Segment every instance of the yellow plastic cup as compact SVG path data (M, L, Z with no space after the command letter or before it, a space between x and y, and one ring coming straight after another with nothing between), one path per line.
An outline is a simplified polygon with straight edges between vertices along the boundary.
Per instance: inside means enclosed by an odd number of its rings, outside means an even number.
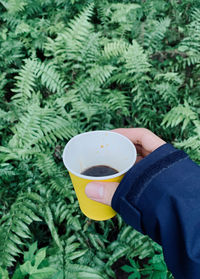
M89 218L91 219L100 221L109 219L116 215L116 213L111 207L92 200L87 197L85 193L85 187L89 182L96 181L120 182L125 174L134 164L136 160L136 149L133 143L129 139L122 135L115 132L107 131L93 131L80 134L72 138L65 146L63 154L63 161L65 166L69 172L80 206L81 211ZM95 165L106 165L118 170L118 173L112 175L100 177L88 176L82 174L83 171Z

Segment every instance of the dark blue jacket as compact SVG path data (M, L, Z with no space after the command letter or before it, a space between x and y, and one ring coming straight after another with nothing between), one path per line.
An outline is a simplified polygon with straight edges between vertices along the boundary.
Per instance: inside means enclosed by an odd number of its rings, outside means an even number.
M168 267L176 279L200 279L200 167L189 159L188 155L182 151L175 149L171 144L164 144L131 168L125 176L114 194L112 201L112 207L121 215L125 222L137 230L150 236L151 238L162 246L165 260Z

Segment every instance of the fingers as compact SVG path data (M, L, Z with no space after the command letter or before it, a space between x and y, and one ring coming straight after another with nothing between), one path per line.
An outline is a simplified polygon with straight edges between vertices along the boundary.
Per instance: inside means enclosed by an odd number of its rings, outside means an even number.
M143 157L147 156L150 152L145 149L140 145L139 144L135 144L136 150L137 150L137 154L142 156Z
M90 182L92 183L88 183L85 189L85 194L86 192L87 197L91 199L102 203L107 205L111 205L112 198L119 184L120 183L112 182Z
M146 129L144 128L118 128L120 129L115 129L111 131L119 133L127 137L135 144L143 145L142 144L142 138L145 132L146 134L147 132L148 130ZM146 130L147 130L146 132L145 130Z
M162 145L165 144L165 141L160 138L149 130L145 128L118 128L120 129L115 129L111 131L119 133L127 137L136 145L140 145L142 148L144 154L140 154L145 156L147 155Z

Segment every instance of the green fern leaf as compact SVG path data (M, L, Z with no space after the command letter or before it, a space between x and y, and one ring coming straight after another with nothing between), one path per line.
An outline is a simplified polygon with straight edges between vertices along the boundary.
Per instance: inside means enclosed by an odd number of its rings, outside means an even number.
M84 61L95 61L98 53L97 48L98 34L93 33L93 29L92 25L89 21L93 13L93 3L86 8L77 16L72 20L70 22L68 26L65 30L58 34L57 38L53 42L50 38L49 41L45 46L45 48L48 53L52 53L52 48L54 51L54 55L62 57L61 59L66 63L66 59L70 61L77 61L76 65L72 65L73 68L84 68L80 64Z
M58 247L62 250L63 248L58 235L56 228L54 224L53 217L53 215L49 206L47 205L45 206L45 210L44 217L46 222L48 226L52 236L54 240Z
M55 69L53 65L49 64L42 63L38 61L35 61L35 73L38 78L40 77L41 79L41 83L53 93L57 92L59 94L64 93L64 92L66 88L66 82L62 80L62 79L58 73Z
M106 57L104 58L118 57L123 56L126 51L127 51L128 47L128 43L124 42L126 41L121 40L117 40L117 41L110 42L106 44L105 43L103 54Z
M1 1L1 2L8 11L9 13L14 14L18 12L19 12L23 11L27 4L27 2L26 1L16 0L7 0L9 1L4 2L6 1Z
M112 4L109 6L112 14L111 17L111 22L124 23L128 22L127 21L127 15L132 11L138 9L139 9L142 7L138 4L131 4L125 3L127 4L121 3L115 3L117 4Z
M130 101L129 97L124 94L124 92L115 90L112 90L105 98L108 109L116 113L116 112L120 112L121 115L129 116L130 115L130 111L129 109L130 105Z
M12 205L10 211L0 221L0 230L1 234L0 245L0 266L11 266L16 260L16 256L22 253L20 247L25 244L26 239L29 239L31 234L30 231L29 226L34 220L42 220L37 216L36 218L37 206L31 200L31 196L23 194L16 199L16 200Z
M166 114L166 115L163 120L162 125L166 125L166 127L175 127L181 123L183 123L181 130L184 131L188 124L192 122L190 121L195 121L197 118L197 114L192 110L187 102L186 101L184 105L179 105L176 107L172 108L172 110Z
M165 36L171 21L169 17L167 17L156 22L155 19L152 23L152 26L150 30L151 31L146 32L145 35L144 41L144 45L148 50L149 53L153 53L156 49L157 51L161 49L162 44L162 40L163 40ZM152 28L152 32L151 30Z
M147 56L141 46L135 41L134 42L133 40L132 45L130 45L127 51L124 55L125 61L126 61L125 66L128 72L128 74L131 74L146 73L150 71L150 65L148 62Z
M43 144L48 145L54 143L59 139L68 139L72 137L72 136L76 134L75 130L73 128L72 120L68 117L69 121L65 119L58 115L54 109L46 107L45 108L41 108L36 105L29 106L29 111L22 116L19 123L15 127L16 132L12 139L10 140L9 145L12 148L18 148L27 149L29 155L29 149L33 149L35 145L37 149L44 149Z
M112 73L112 72L117 68L110 65L106 65L102 66L98 65L94 65L88 72L90 75L92 80L96 81L99 85L103 85L106 81L107 80L108 80Z
M13 99L20 98L23 100L27 98L31 98L33 91L34 93L35 81L35 77L36 79L35 72L35 64L33 60L27 59L25 60L25 64L20 71L18 76L15 77L16 80L17 78L17 83L14 85L18 88L11 90L16 93L18 93L13 96Z

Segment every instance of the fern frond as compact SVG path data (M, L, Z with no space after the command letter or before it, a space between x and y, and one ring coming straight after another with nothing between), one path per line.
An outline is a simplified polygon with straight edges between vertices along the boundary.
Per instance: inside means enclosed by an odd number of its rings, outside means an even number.
M65 221L69 229L69 227L72 227L76 231L80 231L82 228L80 220L79 222L80 216L81 215L76 214L76 216L73 216L72 213L74 213L77 209L77 207L74 201L70 201L71 203L72 204L68 204L65 199L59 199L58 202L54 203L51 204L51 208L54 216L54 219L57 224L61 224L64 220ZM72 190L71 188L71 192L72 194Z
M112 73L116 68L111 65L106 65L102 66L98 65L94 65L94 67L90 68L91 69L87 72L90 74L92 80L96 81L99 85L99 86L102 85L108 80Z
M60 75L56 70L53 65L49 64L46 64L39 61L35 61L35 72L37 77L40 78L41 78L41 83L53 93L57 93L56 92L59 94L64 93L66 88L66 82L62 79Z
M33 200L31 195L27 193L19 196L16 200L12 205L10 210L0 221L0 230L1 234L0 245L0 265L5 267L10 266L16 261L16 256L22 253L21 248L25 243L25 239L30 238L31 234L29 226L33 221L41 221L40 217L37 214L38 209L35 203L35 199ZM41 197L38 196L37 200L42 201Z
M191 14L192 22L187 26L188 28L188 36L183 39L180 44L179 48L180 50L188 53L189 54L196 54L200 52L199 37L200 39L200 16L199 18L200 9L194 9L192 13Z
M175 127L179 125L181 123L183 123L181 129L183 132L189 123L193 122L198 119L197 113L193 111L187 102L186 101L184 105L178 105L178 106L171 109L166 115L163 120L162 125L164 125L167 127Z
M17 173L14 171L14 168L11 164L7 163L4 163L0 164L0 177L5 177L3 178L13 176Z
M75 234L69 237L65 237L65 239L63 239L61 243L64 248L63 250L59 250L54 254L49 257L48 260L52 267L56 265L57 270L62 269L64 264L64 271L67 277L65 277L70 279L77 278L89 278L108 279L108 276L104 275L102 278L101 272L98 271L98 269L90 267L85 264L83 264L77 263L77 259L80 260L87 256L89 252L89 249L85 247L81 247L81 246L80 242L77 242L77 238Z
M53 55L60 57L61 60L66 62L66 60L73 61L77 61L75 68L81 67L81 62L86 61L91 62L96 60L96 56L98 55L97 47L98 37L98 33L93 33L93 26L89 21L93 13L93 5L91 4L86 8L77 16L72 20L70 22L68 26L65 30L58 34L57 38L53 42L50 38L48 43L45 46L45 50L50 53L52 53L52 48L54 52ZM58 61L59 65L61 63Z
M77 117L77 113L76 112L72 113L71 108L72 108L72 104L76 103L79 99L79 96L77 95L81 94L81 90L79 93L79 91L76 87L76 84L75 87L77 89L72 89L68 91L66 95L55 99L54 103L53 101L53 106L59 115L62 115L64 118L69 116L69 111L71 116ZM76 122L77 126L78 126L78 121L77 124ZM78 87L78 84L77 85Z
M160 84L158 81L156 85L152 87L159 95L165 102L167 104L171 107L177 106L179 103L179 94L180 96L179 89L181 85L182 85L184 81L182 77L177 73L173 72L169 72L165 73L157 74L155 76L155 80L160 81L162 82Z
M73 104L73 107L74 111L79 111L80 114L83 114L86 118L88 123L89 122L90 122L92 117L98 114L99 114L100 111L102 111L102 109L101 105L95 102L93 102L87 103L89 102L82 100L80 100Z
M99 273L94 266L94 268L84 265L73 263L72 263L68 261L64 264L66 264L65 270L64 271L66 278L71 279L77 278L78 279L90 279L88 278L95 279L109 279L109 278L106 274L102 275L100 271ZM49 260L51 264L52 267L53 265L54 267L55 263L61 262L62 263L60 259L62 256L61 254L60 257L56 256L50 258ZM83 256L85 253L84 249L83 251L79 252L78 250L78 256L82 254ZM58 263L56 266L58 271ZM75 251L74 253L76 253Z
M43 63L38 60L26 59L25 64L20 71L18 76L14 78L17 79L17 83L15 84L16 88L12 90L13 92L18 93L12 97L13 100L18 99L22 102L23 102L27 99L31 98L36 86L36 78L40 78L41 82L41 84L47 88L50 92L55 93L62 94L65 90L66 86L66 82L62 80L62 79L53 66L49 64Z
M106 101L108 111L119 112L121 115L128 116L130 115L130 100L128 96L127 97L123 91L112 90L109 94L110 95L107 95L105 99Z
M164 39L166 32L167 31L171 21L169 17L165 17L167 18L162 19L159 21L153 21L152 23L152 27L147 29L147 31L144 36L144 46L149 50L147 51L151 53L153 52L161 49L162 47L162 40Z
M42 13L42 8L43 8L48 5L48 1L44 1L36 0L33 2L29 2L28 0L28 3L26 7L26 13L27 15L32 17L35 13L37 15Z
M69 264L67 269L67 273L65 274L73 274L73 276L78 279L90 279L88 278L95 279L107 279L109 278L105 275L102 275L101 273L97 271L95 267L93 268L92 268L88 266L81 265L75 264ZM70 277L68 278L73 279L74 277Z
M15 134L9 143L9 146L13 148L20 148L29 150L36 146L41 150L45 147L43 146L55 143L59 139L68 139L77 133L76 132L69 116L67 120L58 115L54 109L46 107L41 109L38 105L33 105L29 107L29 111L23 115L20 119L19 123L15 127Z
M31 98L32 93L34 92L36 75L35 74L35 61L30 59L27 59L23 62L25 62L25 65L23 65L19 73L19 75L14 78L17 80L16 85L15 83L16 88L11 90L14 91L12 92L18 93L14 95L12 99L17 99L19 98L23 100Z
M200 120L194 120L193 123L194 124L193 129L190 134L190 137L180 142L176 142L174 143L177 148L181 148L184 149L195 162L200 163L200 150L199 146L200 138Z
M199 67L200 61L199 52L197 53L192 53L190 54L189 52L189 57L185 58L182 63L183 67L183 69L187 69L185 68L190 67L194 65L198 65L196 66Z
M178 89L175 85L169 82L163 82L159 84L157 84L154 88L154 90L159 93L160 96L165 102L166 103L171 106L177 106L179 103L178 96L178 92L177 94Z
M126 41L120 40L116 40L118 41L109 42L104 45L103 56L104 54L105 58L118 57L123 56L126 51L127 51L128 47L128 43L124 42Z
M63 173L58 167L53 158L50 154L37 154L36 158L34 165L36 167L40 170L41 175L44 179L45 181L48 180L48 186L46 187L47 191L51 189L51 191L55 191L58 194L64 198L66 198L72 203L74 203L74 193L72 188L73 188L68 176ZM66 173L67 175L67 170Z
M132 45L129 46L127 51L124 55L125 61L125 68L127 69L128 73L129 74L131 74L146 73L150 71L150 65L148 61L147 56L144 52L143 48L134 40L133 39Z
M14 122L16 119L17 121L17 116L14 111L10 110L8 111L2 110L0 107L0 118L2 123L0 124L0 129L1 131L1 124L2 126L3 129L5 127L5 123L7 123L7 125Z
M86 76L81 76L80 80L79 78L74 85L74 89L72 89L72 91L68 92L71 94L72 92L72 97L75 93L77 100L75 100L75 96L72 103L75 107L79 108L78 107L77 103L81 98L81 102L83 100L87 102L92 100L94 96L100 92L100 88L98 82L89 77L89 78L84 77ZM80 108L81 110L81 107Z
M44 210L43 216L46 222L46 223L48 226L51 233L52 237L59 248L61 251L63 248L63 247L61 243L55 226L54 223L53 215L50 208L47 203L47 205L45 205Z
M38 154L37 157L36 161L35 166L39 167L40 171L41 171L41 175L45 177L55 176L57 173L59 176L58 169L58 168L53 158L50 154Z
M9 279L9 274L7 270L8 269L2 269L4 268L0 267L0 275L2 279Z
M15 147L8 146L10 147L0 146L0 153L1 151L0 157L0 161L2 162L6 162L10 160L19 160L32 157L32 155L33 155L41 151L39 147L38 149L38 146L28 150L25 146L25 148L21 147L21 148L14 146Z
M138 9L139 9L142 7L138 4L134 4L136 3L130 4L126 3L115 3L117 4L113 4L109 5L111 14L111 22L116 23L126 23L127 21L128 14L132 12L131 11Z
M111 26L115 28L110 28L108 29L112 32L107 36L114 38L122 38L129 35L136 30L139 24L139 20L137 20L141 17L142 11L141 7L139 4L131 3L110 3L105 1L104 3L98 4L99 5L98 9L100 18L102 22L102 23L105 27L105 30Z
M31 30L29 25L23 21L19 23L16 27L16 34L19 35L17 34L29 33Z
M69 39L71 39L73 38L77 43L83 41L85 41L85 38L88 34L89 36L89 31L91 30L92 26L89 22L90 17L91 18L93 11L94 5L92 4L87 7L76 17L69 23L69 26L66 31L69 37Z
M161 249L154 245L152 240L151 240L146 236L145 236L134 230L129 226L124 226L119 235L117 240L111 243L108 247L109 254L110 253L112 253L106 265L110 276L114 276L114 274L112 270L108 268L110 266L119 259L124 256L130 258L139 257L141 259L152 256L155 252L155 250L159 249Z
M13 14L23 11L28 3L26 2L28 1L14 0L9 0L7 1L1 1L1 2L8 11L9 13Z
M15 73L17 71L13 69L11 68L10 70L9 68L12 64L17 65L15 66L20 67L21 65L21 60L24 56L23 49L23 43L19 41L14 40L13 38L9 38L2 42L1 43L1 48L0 59L2 60L0 65L1 69L3 66L3 69L8 68L6 71L7 72Z
M187 139L180 142L175 143L175 146L178 148L184 149L194 161L196 161L199 165L200 161L199 159L200 157L200 150L199 145L200 139L200 135L193 135L195 136L191 136Z
M156 80L162 80L162 79L168 82L174 83L180 85L182 84L184 80L183 79L178 73L174 72L166 72L168 73L164 73L156 74L155 79Z

